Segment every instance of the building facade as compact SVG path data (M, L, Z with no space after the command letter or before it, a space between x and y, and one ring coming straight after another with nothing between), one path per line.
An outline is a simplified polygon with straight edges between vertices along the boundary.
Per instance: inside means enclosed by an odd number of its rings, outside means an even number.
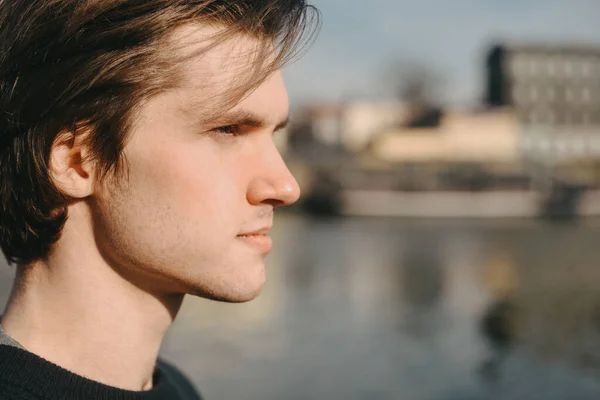
M551 46L518 45L514 46L495 46L489 52L486 61L487 73L486 104L492 107L512 107L516 115L521 133L521 147L524 159L554 165L596 159L600 159L600 48L577 46Z

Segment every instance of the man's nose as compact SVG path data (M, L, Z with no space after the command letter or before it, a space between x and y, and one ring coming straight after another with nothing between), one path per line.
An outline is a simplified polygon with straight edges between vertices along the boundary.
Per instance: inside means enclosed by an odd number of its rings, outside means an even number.
M274 143L270 140L268 148L256 155L254 165L248 167L254 169L253 177L248 188L247 197L249 203L253 205L268 204L275 206L284 206L293 204L300 198L300 189L298 184L285 163Z

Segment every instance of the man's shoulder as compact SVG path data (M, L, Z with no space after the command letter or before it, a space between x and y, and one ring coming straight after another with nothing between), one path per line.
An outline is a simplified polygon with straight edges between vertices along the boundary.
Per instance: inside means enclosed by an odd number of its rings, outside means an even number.
M164 378L170 382L177 390L183 400L203 400L203 399L190 380L174 365L162 359L158 359L157 366Z

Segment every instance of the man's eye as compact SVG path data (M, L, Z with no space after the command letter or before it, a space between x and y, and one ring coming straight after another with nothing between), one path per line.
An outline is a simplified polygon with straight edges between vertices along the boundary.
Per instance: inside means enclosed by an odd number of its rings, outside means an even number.
M214 132L221 135L236 135L240 133L241 131L239 125L227 125L229 126L224 126L213 129L213 133Z

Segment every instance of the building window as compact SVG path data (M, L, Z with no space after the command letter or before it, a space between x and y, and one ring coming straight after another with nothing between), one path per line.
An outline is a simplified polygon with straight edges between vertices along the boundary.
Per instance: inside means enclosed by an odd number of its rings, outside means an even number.
M589 103L591 100L591 91L589 87L584 87L581 92L581 98L583 102Z
M564 158L569 155L569 145L567 141L563 138L556 137L555 139L554 146L555 154L557 158Z
M581 156L585 155L587 151L588 145L586 138L586 137L581 134L577 134L579 135L574 136L572 146L575 154L579 156Z
M571 72L571 76L574 77L579 78L581 75L581 68L580 70L581 64L579 60L575 58L576 59L571 59L570 62L571 67L570 68Z
M582 62L582 75L587 78L589 78L592 76L593 62L593 61L587 59L583 61Z
M590 113L588 112L584 112L582 116L582 121L583 125L588 126L590 125L591 121Z
M595 155L600 155L600 136L596 135L594 135L589 137L589 145L590 153L594 154Z
M520 87L516 86L512 88L512 95L513 103L516 105L520 105L524 103L524 96L522 95L522 91Z
M550 110L546 110L545 115L545 121L548 125L552 125L555 124L556 120L556 116L554 112Z
M530 111L528 115L528 122L532 124L536 124L539 122L538 113L534 110L532 111Z
M565 115L565 121L564 121L566 125L572 125L574 121L574 120L573 116L571 112L566 112Z
M529 68L529 72L531 75L535 75L537 72L538 63L536 59L536 58L531 57L528 62Z
M539 96L538 90L535 86L531 86L529 91L530 95L530 99L534 102L535 102L538 100Z
M572 88L566 88L565 93L565 98L567 102L573 102L574 100L574 93Z
M556 64L553 59L554 58L548 57L546 64L546 69L549 76L553 77L556 73Z
M524 72L523 63L523 57L521 56L513 56L511 60L510 67L513 77L519 77L523 75L525 71Z
M564 63L564 71L566 76L568 77L572 77L574 72L574 68L573 63L571 60L566 60Z

